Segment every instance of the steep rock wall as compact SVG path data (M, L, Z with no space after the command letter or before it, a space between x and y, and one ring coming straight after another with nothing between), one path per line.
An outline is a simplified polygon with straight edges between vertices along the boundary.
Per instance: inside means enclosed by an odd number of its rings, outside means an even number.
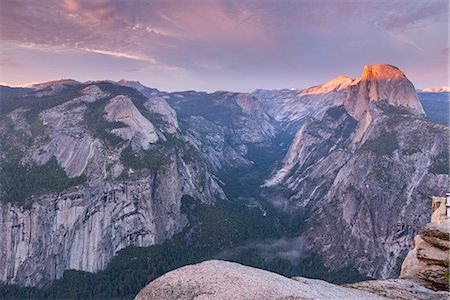
M179 231L185 226L187 221L180 211L182 193L190 188L181 175L175 162L149 177L137 180L118 183L105 182L95 187L77 187L59 194L50 194L42 196L35 200L30 210L7 203L0 203L1 244L0 271L0 281L30 286L45 284L49 280L60 278L66 268L92 272L103 270L118 251L130 245L147 246L160 243Z

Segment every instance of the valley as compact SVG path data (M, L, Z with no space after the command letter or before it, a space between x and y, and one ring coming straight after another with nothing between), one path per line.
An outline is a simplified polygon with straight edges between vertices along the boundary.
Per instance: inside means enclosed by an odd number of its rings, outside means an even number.
M56 82L29 89L1 88L1 137L6 143L2 145L1 166L1 238L7 242L2 246L0 294L8 298L131 298L151 280L178 267L211 259L224 259L290 276L318 278L337 283L349 283L371 278L395 277L418 229L427 222L430 196L444 194L448 189L448 125L448 93L416 93L413 85L400 70L387 64L364 68L361 80L341 76L325 84L302 90L258 90L253 93L216 92L212 93L190 91L167 93L129 81L80 83L71 81Z

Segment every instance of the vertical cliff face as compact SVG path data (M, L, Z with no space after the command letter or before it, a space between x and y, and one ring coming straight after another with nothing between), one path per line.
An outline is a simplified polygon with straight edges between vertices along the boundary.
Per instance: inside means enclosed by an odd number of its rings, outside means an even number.
M180 211L181 183L175 169L169 167L167 170L144 179L121 183L112 183L106 182L96 187L88 188L79 187L59 194L44 195L36 199L31 209L27 209L3 202L0 207L0 215L2 227L0 235L3 241L0 247L2 255L0 275L1 281L28 286L42 285L52 280L60 278L66 269L72 269L93 272L103 270L118 251L130 245L147 246L162 242L184 227L186 220ZM170 190L167 186L174 187Z
M27 286L41 286L61 277L65 269L71 269L94 272L104 269L118 251L130 245L147 246L161 243L183 229L187 223L187 217L181 213L181 198L187 195L209 204L226 196L208 171L207 165L195 147L180 132L176 114L162 98L154 97L148 98L133 88L125 87L112 83L98 82L87 84L74 83L69 86L63 84L53 89L46 86L44 94L42 90L33 91L23 97L2 99L3 103L11 105L11 111L5 111L0 120L2 140L6 141L2 148L1 165L0 239L4 242L0 245L0 281Z
M427 223L428 201L430 195L445 193L448 187L448 127L427 121L423 116L423 112L412 85L398 68L386 65L378 65L364 68L363 77L348 87L343 105L329 109L321 119L308 119L296 136L284 160L283 165L265 185L290 190L290 196L285 199L292 211L306 208L310 213L307 230L305 234L310 249L322 255L328 267L338 269L347 265L354 266L363 274L376 277L389 277L395 275L399 267L398 263L410 246L412 238L422 224Z

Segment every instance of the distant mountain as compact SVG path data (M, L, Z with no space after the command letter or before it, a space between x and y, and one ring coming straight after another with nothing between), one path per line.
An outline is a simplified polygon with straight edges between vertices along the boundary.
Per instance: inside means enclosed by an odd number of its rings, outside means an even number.
M119 81L116 83L125 86L131 87L136 89L140 92L147 97L156 96L161 94L161 92L159 90L152 88L147 87L141 84L140 82L136 81L130 81L123 79Z
M304 119L308 116L316 117L320 118L329 107L337 105L345 92L347 87L351 84L353 80L345 76L341 76L337 78L321 85L308 88L304 90L257 90L252 95L259 99L268 114L281 124L281 126L293 134L297 131Z
M60 79L62 80L57 80L41 83L35 83L28 85L27 86L27 87L35 89L44 89L48 87L56 86L69 85L78 85L81 83L77 81L72 79Z
M423 92L428 92L437 93L446 92L450 92L450 87L446 86L441 86L443 87L426 88L420 91Z
M4 97L17 96L25 94L33 90L34 89L29 88L25 88L21 87L19 88L0 85L0 96L3 100ZM3 109L0 105L0 113L2 109Z

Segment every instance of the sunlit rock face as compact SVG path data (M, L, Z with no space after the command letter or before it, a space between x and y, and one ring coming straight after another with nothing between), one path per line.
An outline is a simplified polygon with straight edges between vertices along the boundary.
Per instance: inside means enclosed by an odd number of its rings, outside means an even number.
M348 113L354 118L359 121L357 133L355 139L357 141L362 137L370 124L374 116L371 112L370 107L371 103L382 102L393 106L405 108L416 114L421 115L425 114L421 104L417 96L414 86L399 69L393 66L384 64L379 64L372 66L365 66L360 80L355 81L353 85L349 87L346 97L344 101L344 105Z
M365 66L360 80L350 87L346 98L344 102L346 109L355 119L360 120L364 113L368 111L370 102L378 102L383 101L391 105L404 107L410 109L414 112L420 114L424 114L424 112L413 85L399 69L393 66L384 64L379 64L372 66Z
M339 269L345 266L354 266L364 275L386 278L398 275L400 262L410 247L412 239L422 225L428 221L429 195L443 195L448 189L448 127L431 122L424 118L423 111L413 86L401 71L389 65L377 65L364 68L362 78L353 82L347 87L343 99L343 105L329 108L323 117L307 119L296 135L282 164L266 182L266 186L276 190L285 190L289 192L274 195L285 211L306 210L310 212L308 229L305 234L310 250L320 253L329 267Z

